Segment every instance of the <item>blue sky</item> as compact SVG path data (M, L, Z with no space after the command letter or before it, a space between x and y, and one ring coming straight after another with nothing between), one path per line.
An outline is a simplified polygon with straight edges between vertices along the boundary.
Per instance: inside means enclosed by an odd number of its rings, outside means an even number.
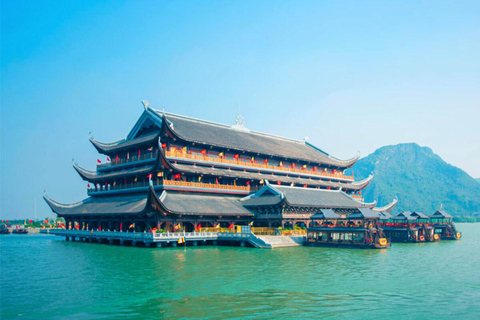
M141 100L146 98L154 108L222 123L232 123L240 111L250 129L300 139L308 136L310 142L340 158L350 158L359 151L363 157L384 145L411 142L430 147L446 161L461 168L474 177L480 177L480 18L480 1L105 1L7 1L1 1L1 219L32 217L36 198L39 218L52 214L41 198L44 190L54 199L66 204L86 198L86 186L71 166L72 157L83 167L93 170L98 155L87 139L89 131L100 141L118 140L126 135L142 112Z

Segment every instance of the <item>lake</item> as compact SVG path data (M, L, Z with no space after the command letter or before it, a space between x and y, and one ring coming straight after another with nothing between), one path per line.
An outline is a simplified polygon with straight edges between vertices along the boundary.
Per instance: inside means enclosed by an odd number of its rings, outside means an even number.
M119 319L142 318L171 319L186 318L231 319L296 319L305 318L360 319L478 319L480 314L480 224L456 224L464 237L459 241L442 241L438 243L412 244L393 244L390 249L376 250L295 247L270 250L234 247L138 248L63 241L62 237L46 235L4 235L0 237L1 286L0 297L1 319L21 318L26 319Z

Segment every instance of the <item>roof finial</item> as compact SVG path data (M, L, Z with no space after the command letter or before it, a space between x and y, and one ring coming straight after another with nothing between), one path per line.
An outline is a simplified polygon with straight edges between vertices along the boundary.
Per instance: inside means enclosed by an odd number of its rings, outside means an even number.
M148 101L146 100L142 100L142 103L146 111L149 107L150 107L150 105Z
M244 124L244 120L243 115L242 117L240 113L239 116L238 114L235 120L236 124L236 125L241 126L245 125Z

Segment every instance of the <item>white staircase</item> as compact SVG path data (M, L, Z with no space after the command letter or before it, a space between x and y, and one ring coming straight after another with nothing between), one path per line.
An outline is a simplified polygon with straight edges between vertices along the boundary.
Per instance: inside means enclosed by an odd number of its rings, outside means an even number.
M256 237L260 238L264 242L272 248L288 247L297 246L301 245L301 239L302 237L279 236L273 236L257 235ZM300 238L300 239L296 239L296 238Z

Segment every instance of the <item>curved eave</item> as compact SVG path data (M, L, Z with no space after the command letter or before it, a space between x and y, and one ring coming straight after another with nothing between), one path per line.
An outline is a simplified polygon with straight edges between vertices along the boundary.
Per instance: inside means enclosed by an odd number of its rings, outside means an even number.
M370 175L370 176L363 180L355 182L352 182L349 186L351 187L345 187L347 188L356 190L360 190L365 188L372 180L373 179L373 175Z
M62 209L70 209L82 204L83 202L84 201L75 202L77 203L67 204L62 204L58 202L55 201L48 196L44 194L43 198L54 213L61 215L61 213L60 213Z
M126 139L122 139L112 143L103 143L99 141L98 141L91 137L89 140L93 145L99 153L106 154L108 155L111 151L111 150L115 150L116 146L117 147L126 141Z
M209 145L225 149L236 150L240 152L246 152L256 154L260 152L256 151L246 149L234 148L227 145L216 144L209 142L203 141L199 141L184 137L177 132L175 130L169 123L175 123L167 119L167 115L162 116L162 129L165 130L165 133L174 138L183 141L203 145ZM318 164L323 166L327 166L341 168L348 168L352 166L360 158L357 156L348 160L340 160L330 156L331 155L326 155L331 162L332 163L326 163L320 160L316 161L310 159L306 159L293 157L289 157L284 155L270 153L259 153L267 157L274 157L291 159L293 161L301 161L309 163L313 163ZM319 149L310 144L306 143L306 145L313 148L317 151L325 155L325 153Z
M391 213L391 212L398 202L398 199L394 199L391 203L386 205L387 206L381 207L377 207L373 208L373 211L378 212L386 212Z
M372 209L377 205L377 201L376 200L370 203L360 202L361 203L361 207Z
M143 174L150 173L157 168L159 161L158 150L157 152L156 160L154 164L143 168L117 171L105 174L99 174L96 172L87 170L79 166L75 163L72 164L74 168L84 181L92 182L93 183L102 182L108 180L130 176Z

